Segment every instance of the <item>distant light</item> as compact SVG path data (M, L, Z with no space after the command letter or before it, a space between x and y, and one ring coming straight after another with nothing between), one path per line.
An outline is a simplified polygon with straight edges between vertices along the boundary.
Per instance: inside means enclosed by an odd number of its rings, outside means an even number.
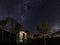
M24 31L20 31L19 34L19 42L23 42L23 40L27 40L27 33Z
M53 33L59 31L60 31L60 26L53 26L50 32Z
M27 39L27 33L23 31L20 31L19 34L19 39L23 39L23 32L25 36L24 39Z
M23 43L23 40L19 40L19 42Z
M53 29L60 29L60 27L58 26L54 26Z

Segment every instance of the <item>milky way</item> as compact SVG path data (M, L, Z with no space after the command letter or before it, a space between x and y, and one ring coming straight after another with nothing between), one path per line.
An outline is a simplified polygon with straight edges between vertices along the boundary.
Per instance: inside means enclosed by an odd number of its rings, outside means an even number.
M0 20L3 19L5 19L7 17L11 17L17 20L19 23L22 22L24 29L31 31L29 32L34 32L36 29L35 28L38 24L43 22L47 22L52 25L52 28L54 30L53 28L55 27L58 28L56 27L60 28L58 27L60 24L60 8L56 8L56 0L0 0ZM56 29L56 31L60 31L57 29ZM52 32L54 32L53 30Z

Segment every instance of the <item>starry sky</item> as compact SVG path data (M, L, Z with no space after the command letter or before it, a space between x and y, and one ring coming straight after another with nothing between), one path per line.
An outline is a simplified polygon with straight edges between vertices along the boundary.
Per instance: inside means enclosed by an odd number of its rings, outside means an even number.
M24 28L25 29L26 29L33 33L33 32L36 33L36 31L35 27L39 24L43 22L47 23L45 22L47 22L52 25L52 28L51 31L52 29L51 33L55 32L60 30L59 28L60 26L60 3L59 5L60 1L58 0L0 0L0 20L5 19L7 17L11 17L18 21L20 23L21 21Z

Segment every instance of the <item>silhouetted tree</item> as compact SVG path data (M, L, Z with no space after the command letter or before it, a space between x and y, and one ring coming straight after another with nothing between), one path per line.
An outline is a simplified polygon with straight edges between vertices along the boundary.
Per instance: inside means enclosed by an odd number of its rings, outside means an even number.
M5 21L6 21L6 25L4 26L4 30L8 31L9 32L14 33L16 24L17 24L17 21L15 19L8 17L7 17Z
M51 26L47 23L41 23L43 24L39 24L37 27L37 31L38 31L44 35L48 33L46 32L49 32L51 30ZM45 39L45 35L44 38L44 44L46 45Z
M45 34L51 30L51 26L48 24L40 24L37 26L37 30L41 33Z
M0 20L0 25L4 26L6 24L6 20Z
M23 29L21 24L17 23L15 27L16 33L17 33Z

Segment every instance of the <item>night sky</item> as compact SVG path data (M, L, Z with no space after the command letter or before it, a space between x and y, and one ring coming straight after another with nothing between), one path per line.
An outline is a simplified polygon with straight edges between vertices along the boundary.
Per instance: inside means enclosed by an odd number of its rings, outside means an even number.
M52 28L51 31L52 29L51 33L54 32L59 31L60 29L60 6L59 2L60 4L59 0L0 0L0 18L1 20L6 18L7 17L11 17L17 20L20 24L21 21L24 28L25 29L31 31L29 32L34 32L35 33L36 32L35 29L36 31L35 27L39 24L43 22L46 22L44 23L49 22L47 23L51 24Z

